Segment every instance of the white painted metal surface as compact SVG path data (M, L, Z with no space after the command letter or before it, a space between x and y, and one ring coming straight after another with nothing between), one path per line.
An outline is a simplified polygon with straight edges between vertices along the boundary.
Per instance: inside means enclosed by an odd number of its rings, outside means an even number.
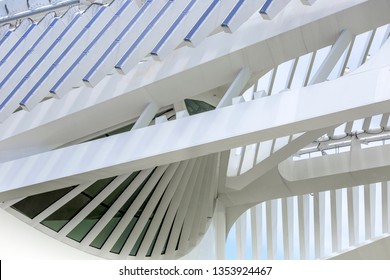
M389 44L384 43L388 37L390 2L383 0L337 1L205 1L117 1L107 5L94 5L85 11L72 8L60 18L50 14L37 24L25 19L14 31L7 25L0 33L0 92L0 120L0 189L1 207L29 225L58 240L96 256L112 259L145 258L180 258L184 256L222 258L230 250L223 245L229 230L235 222L237 258L261 258L304 259L353 256L361 252L372 258L372 250L360 244L385 242L389 226L388 157L382 156L389 153ZM69 191L30 217L20 205L41 199L50 191L55 192L65 188ZM186 99L211 102L216 109L196 115L186 105ZM101 189L89 192L103 182L109 182ZM206 253L200 252L204 245L211 249ZM67 218L66 209L76 212ZM194 48L189 48L182 43L183 39ZM30 8L37 8L38 3L32 2ZM151 60L149 53L160 61Z

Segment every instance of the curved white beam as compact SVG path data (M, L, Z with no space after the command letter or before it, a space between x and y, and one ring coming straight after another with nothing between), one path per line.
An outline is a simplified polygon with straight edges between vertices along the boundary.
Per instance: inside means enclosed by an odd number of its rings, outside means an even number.
M246 172L238 176L234 176L226 178L226 187L231 188L229 189L239 190L245 187L272 169L280 163L313 141L326 133L327 129L318 129L320 130L309 131L298 137L287 144L280 149L274 152L254 166Z

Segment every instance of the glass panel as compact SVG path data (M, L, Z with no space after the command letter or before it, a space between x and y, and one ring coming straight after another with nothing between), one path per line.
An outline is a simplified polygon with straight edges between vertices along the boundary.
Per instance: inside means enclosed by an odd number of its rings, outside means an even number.
M196 100L190 99L185 99L184 101L188 111L189 115L193 115L208 111L214 110L215 108L215 107L203 101Z
M31 219L35 218L39 214L74 188L75 187L70 187L66 188L52 191L31 196L27 197L24 199L11 206L14 209L20 212L25 215Z
M113 181L116 177L112 177L103 179L97 181L85 190L83 193L91 198L93 198L97 196L98 194L99 193Z
M137 171L139 172L133 172L126 180L121 183L119 187L114 190L102 203L102 205L109 207L113 204L122 193L130 184L138 175L141 172Z
M69 202L58 210L52 214L40 223L57 232L71 219L86 205L90 202L90 198L82 194L80 194L74 198Z
M93 211L66 236L76 241L81 242L82 240L88 233L104 214L104 213L109 209L101 205L100 205Z

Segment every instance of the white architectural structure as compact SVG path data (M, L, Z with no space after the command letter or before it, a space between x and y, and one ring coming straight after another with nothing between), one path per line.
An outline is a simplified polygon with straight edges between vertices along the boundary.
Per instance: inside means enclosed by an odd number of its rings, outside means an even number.
M0 0L0 178L0 258L23 256L27 258L188 259L260 258L297 259L390 259L390 122L390 43L386 43L390 32L390 0L384 0L222 0L128 0L98 1Z

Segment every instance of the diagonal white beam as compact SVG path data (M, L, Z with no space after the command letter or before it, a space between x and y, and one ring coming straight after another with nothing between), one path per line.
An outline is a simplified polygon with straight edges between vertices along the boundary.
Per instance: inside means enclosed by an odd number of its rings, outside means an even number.
M386 260L390 259L390 234L385 234L382 236L374 239L364 243L358 246L354 246L347 250L337 253L333 255L328 258L330 260Z
M265 0L239 0L235 5L227 16L224 20L221 25L225 32L227 32L231 33L236 31L240 26L243 23L252 15L254 10L258 10L264 4Z
M228 177L226 181L226 186L230 188L235 190L239 190L243 188L276 166L281 162L304 147L309 143L313 141L323 135L326 131L326 129L320 129L307 132L293 140L288 144L283 147L266 158L252 168L246 172L239 176L232 177Z
M146 107L140 116L137 120L135 124L133 125L132 130L142 128L148 126L154 117L157 113L159 109L159 108L155 102L150 102Z
M343 30L340 34L336 42L331 49L329 53L322 64L319 69L311 80L309 84L310 85L325 81L334 68L346 49L353 39L352 33L348 30Z
M233 98L238 96L243 90L250 78L252 73L250 69L246 67L245 67L240 70L240 71L221 100L218 105L217 108L222 108L232 104L232 100Z

